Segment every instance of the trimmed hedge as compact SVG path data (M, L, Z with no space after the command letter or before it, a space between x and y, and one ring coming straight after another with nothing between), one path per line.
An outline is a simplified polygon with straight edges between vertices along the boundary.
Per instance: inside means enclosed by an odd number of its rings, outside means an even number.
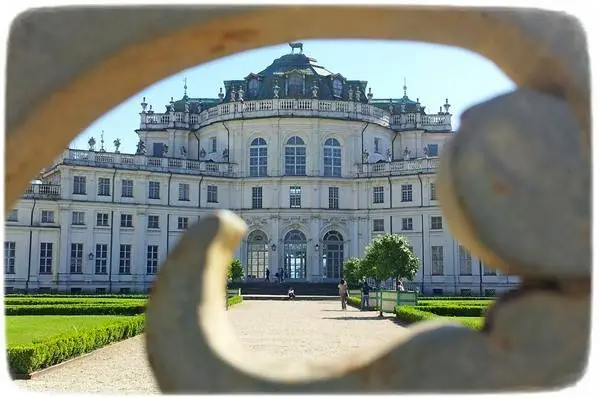
M418 299L419 301L424 300L436 300L465 301L475 301L482 300L493 301L496 299L493 297L488 297L490 296L485 297L479 296L474 297L464 296L419 296Z
M487 309L487 307L483 306L453 306L449 305L443 306L423 306L419 305L414 307L415 309L420 310L426 311L434 314L442 316L463 317L479 317L484 316Z
M108 344L130 338L143 332L146 318L142 315L138 315L126 320L118 321L111 325L97 328L67 333L36 343L8 346L7 354L10 371L14 374L27 374L92 351Z
M243 301L243 297L239 295L235 295L237 296L232 296L227 299L227 305L230 306L244 302Z
M7 306L27 306L50 305L142 305L148 301L144 299L96 299L54 299L42 300L27 298L29 299L6 299L4 303Z
M427 311L411 306L396 306L395 309L396 318L404 322L411 323L430 320L439 320L441 319L452 320L452 317L443 317ZM479 330L483 327L484 321L478 317L473 317L473 319L457 319L456 321L469 328Z
M82 305L78 304L60 304L58 305L13 305L5 307L5 315L15 316L24 315L136 315L144 313L145 309L145 304L120 304L102 305L86 304Z

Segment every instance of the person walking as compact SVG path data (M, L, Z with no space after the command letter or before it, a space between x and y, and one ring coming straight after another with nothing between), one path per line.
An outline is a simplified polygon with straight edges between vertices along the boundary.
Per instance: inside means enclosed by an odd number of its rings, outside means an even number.
M266 282L270 282L270 271L267 267L266 272L266 276L265 280Z
M364 281L363 284L362 288L361 311L368 310L369 308L369 301L370 287L367 282L368 281Z
M343 279L341 279L340 283L338 286L339 293L341 301L342 306L342 310L346 310L347 308L348 287L346 281Z

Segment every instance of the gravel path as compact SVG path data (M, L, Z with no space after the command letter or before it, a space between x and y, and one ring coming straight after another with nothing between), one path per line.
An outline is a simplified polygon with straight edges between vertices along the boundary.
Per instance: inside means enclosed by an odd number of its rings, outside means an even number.
M375 346L385 338L405 332L403 328L389 321L378 319L375 312L361 312L348 306L346 315L342 312L338 301L247 301L228 310L232 324L243 344L256 353L277 358L294 358L298 360L313 357L318 353L319 358L333 358L340 353L361 347ZM158 394L159 392L146 359L143 336L136 337L96 351L82 359L76 360L41 375L31 380L16 380L16 384L24 389L45 392L73 392L77 393Z

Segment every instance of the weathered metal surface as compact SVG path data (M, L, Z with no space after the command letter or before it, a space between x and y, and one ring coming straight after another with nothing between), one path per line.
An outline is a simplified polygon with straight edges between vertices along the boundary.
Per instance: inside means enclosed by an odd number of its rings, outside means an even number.
M127 24L133 12L110 9L36 11L22 17L11 29L7 83L6 209L18 198L33 174L50 161L93 119L147 85L180 70L233 52L300 38L352 37L418 40L464 47L489 57L522 89L467 111L462 130L442 155L438 192L444 214L460 242L490 264L525 277L525 285L520 292L500 300L491 311L484 333L436 323L416 325L407 336L381 347L379 352L359 352L334 363L267 363L242 349L224 316L224 267L245 230L239 219L223 211L190 229L169 257L159 275L148 308L147 349L157 379L163 392L237 391L276 392L450 391L551 388L576 381L584 368L589 338L590 222L589 194L590 168L590 91L585 38L578 23L567 15L529 10L504 10L437 7L277 7L248 9L195 7L183 10L188 17L179 25L182 9L135 8L136 24ZM112 30L98 22L110 15ZM78 56L84 48L92 51L88 58ZM57 69L59 73L45 73L49 65ZM50 55L53 62L36 62Z

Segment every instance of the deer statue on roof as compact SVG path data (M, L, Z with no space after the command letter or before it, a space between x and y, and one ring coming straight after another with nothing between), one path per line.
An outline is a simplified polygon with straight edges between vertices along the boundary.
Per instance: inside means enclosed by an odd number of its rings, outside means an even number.
M292 42L288 43L292 50L292 54L294 53L294 49L298 48L300 49L300 53L303 53L303 43L301 42Z

